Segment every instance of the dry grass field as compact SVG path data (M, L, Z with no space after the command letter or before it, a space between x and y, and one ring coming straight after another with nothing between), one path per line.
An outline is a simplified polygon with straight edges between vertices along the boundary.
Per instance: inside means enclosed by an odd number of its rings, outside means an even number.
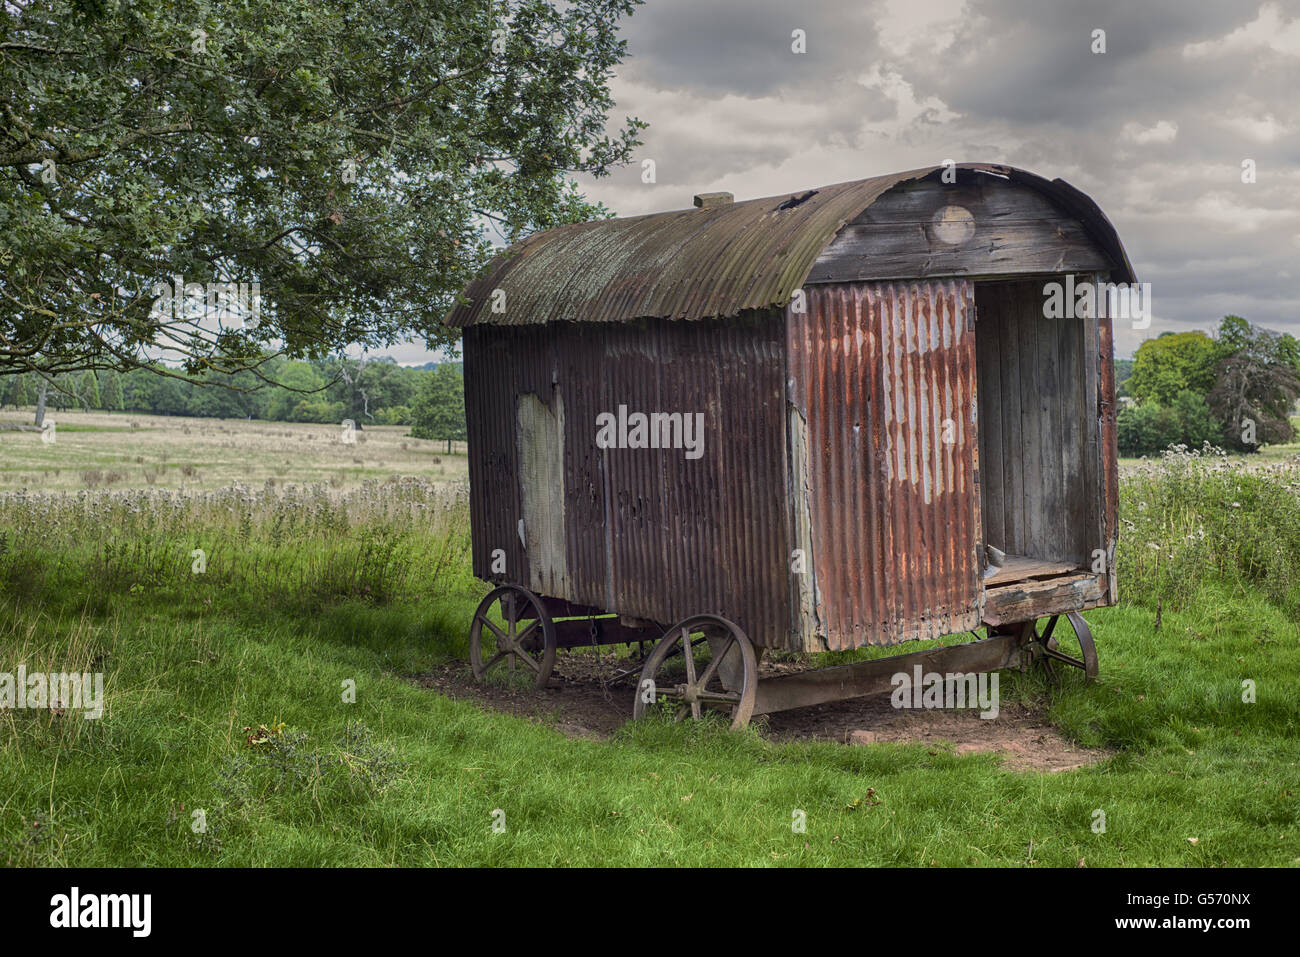
M0 414L0 490L65 491L101 488L161 488L207 490L238 484L256 487L310 486L319 484L333 490L350 490L370 481L410 475L432 481L462 482L468 478L464 443L453 443L453 454L447 455L447 443L410 438L404 426L367 426L348 436L341 426L96 412L51 412L46 419L54 421L53 441L37 432L12 430L12 426L32 424L31 412L7 410Z

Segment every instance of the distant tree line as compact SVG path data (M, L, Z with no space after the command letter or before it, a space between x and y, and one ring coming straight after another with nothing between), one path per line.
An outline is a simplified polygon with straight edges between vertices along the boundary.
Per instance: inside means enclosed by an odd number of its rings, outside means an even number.
M368 425L409 426L412 437L451 442L466 440L463 380L459 363L441 363L413 369L384 357L356 360L268 361L260 376L251 371L209 374L194 381L167 375L168 367L70 372L43 379L34 373L0 375L0 407L37 408L37 426L45 408L121 411L180 416L235 418L336 424L350 418L360 429ZM1143 343L1132 360L1115 360L1117 394L1135 401L1119 411L1117 426L1120 455L1154 455L1177 443L1197 448L1205 443L1250 453L1263 445L1291 442L1297 433L1290 419L1300 394L1300 340L1255 326L1238 316L1226 316L1213 336L1203 332L1169 333Z
M1290 419L1300 395L1300 341L1290 334L1280 334L1255 326L1241 317L1225 316L1214 336L1202 332L1168 333L1142 343L1132 360L1131 372L1118 391L1137 401L1119 412L1117 423L1119 452L1129 456L1156 454L1175 444L1200 447L1205 443L1242 452L1255 452L1263 445L1291 442L1297 433Z
M415 437L452 441L465 439L463 383L459 364L445 363L419 368L401 366L389 357L358 360L270 361L262 374L277 384L268 384L249 370L233 374L213 373L193 380L166 375L167 368L71 372L45 379L33 373L0 376L0 407L123 411L161 415L252 419L336 424L351 418L360 429L372 424L410 426Z

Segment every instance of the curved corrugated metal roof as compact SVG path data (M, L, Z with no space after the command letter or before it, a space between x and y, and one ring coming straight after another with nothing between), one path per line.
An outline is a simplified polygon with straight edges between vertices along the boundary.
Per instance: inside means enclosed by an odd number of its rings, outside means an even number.
M893 187L934 174L943 167L925 168L822 187L804 202L787 209L777 208L791 198L788 193L709 208L683 210L565 226L535 234L494 259L447 316L446 324L459 327L480 323L520 325L560 321L628 321L644 318L701 319L733 316L745 310L785 305L807 277L817 257L841 228ZM956 168L995 174L1039 190L1077 219L1118 266L1116 280L1131 281L1134 275L1114 228L1091 199L1061 179L1049 180L1009 166L967 163ZM504 311L492 312L492 293L499 289L505 292Z

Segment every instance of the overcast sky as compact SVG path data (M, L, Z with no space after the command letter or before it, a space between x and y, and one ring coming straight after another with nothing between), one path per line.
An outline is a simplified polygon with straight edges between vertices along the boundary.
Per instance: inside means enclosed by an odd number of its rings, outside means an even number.
M1300 0L1201 3L1178 0L895 0L790 3L786 0L647 0L624 25L629 53L613 85L615 126L628 114L649 122L637 163L600 180L580 180L586 194L625 216L688 207L695 192L725 190L744 200L954 160L1005 163L1068 181L1093 197L1114 223L1141 280L1152 282L1154 321L1146 332L1117 328L1117 355L1129 356L1142 339L1169 330L1210 329L1230 311L1272 329L1300 333ZM642 184L640 159L656 163L656 184ZM806 54L792 52L792 30L806 33ZM1245 159L1255 160L1257 182L1241 182ZM402 362L423 361L421 349L393 351ZM1105 53L1091 52L1097 29L1105 30Z

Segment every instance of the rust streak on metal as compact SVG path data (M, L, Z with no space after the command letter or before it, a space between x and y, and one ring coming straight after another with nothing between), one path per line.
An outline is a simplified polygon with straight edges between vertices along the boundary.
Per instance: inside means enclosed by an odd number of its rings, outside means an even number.
M964 475L973 467L975 437L960 410L969 411L973 394L973 335L964 327L974 288L965 281L843 284L809 289L807 313L788 312L794 400L806 417L814 568L826 609L820 645L831 650L938 636L964 630L978 623L981 567L976 557L975 491ZM945 442L944 411L954 409L951 446Z

